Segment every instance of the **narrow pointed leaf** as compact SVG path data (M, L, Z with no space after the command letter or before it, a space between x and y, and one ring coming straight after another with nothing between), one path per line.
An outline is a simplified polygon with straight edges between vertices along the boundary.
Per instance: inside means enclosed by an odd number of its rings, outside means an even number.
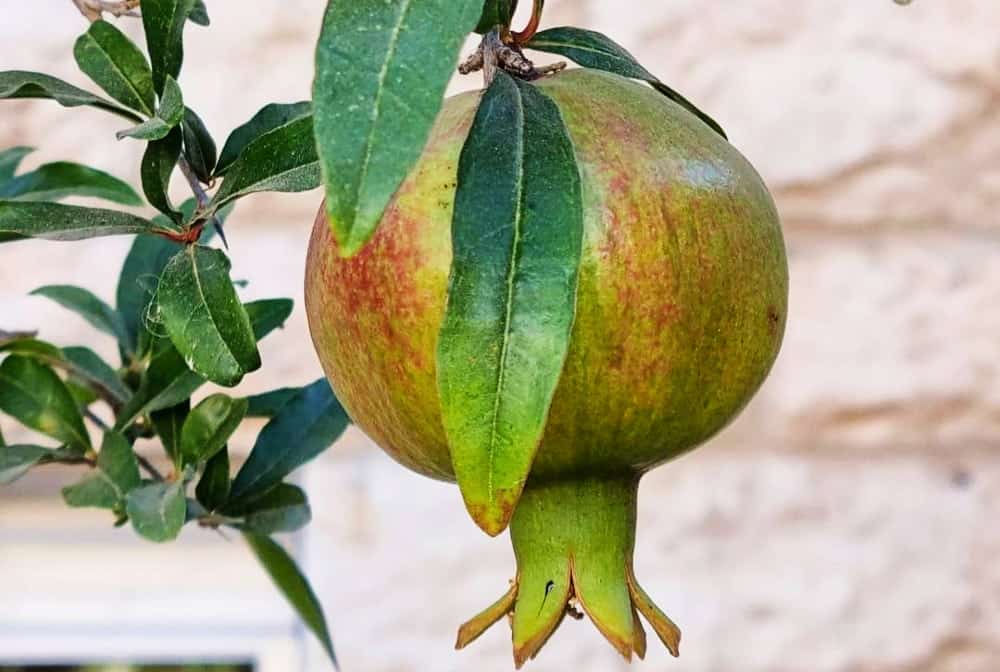
M182 428L191 410L190 401L186 400L174 406L151 413L150 418L159 437L164 450L175 466L179 468L182 464L181 453Z
M9 485L23 476L33 467L44 462L55 453L49 449L31 445L22 445L6 446L0 436L0 485Z
M159 543L171 541L177 538L185 522L187 505L182 480L174 483L156 483L144 486L134 490L128 495L126 509L134 530L145 539Z
M223 507L228 499L231 485L230 472L230 463L228 451L226 447L213 456L207 463L196 488L197 501L209 511L215 511Z
M91 445L82 417L70 392L60 377L48 366L30 358L11 354L0 365L0 410L14 418L26 426L69 445L79 452L87 451Z
M91 106L137 122L142 120L140 116L110 101L53 77L39 73L20 71L2 71L0 75L0 99L15 99L22 98L51 99L66 107Z
M139 236L134 240L121 271L116 292L116 305L128 331L132 349L140 356L145 355L153 340L148 328L152 320L150 308L160 276L163 270L176 253L183 249L182 245L163 237ZM194 199L190 199L180 207L184 220L189 219L196 206ZM230 207L217 211L216 215L223 224L231 212ZM206 227L201 243L207 243L212 235L211 227ZM170 221L162 218L168 225Z
M123 346L128 340L127 333L123 321L118 313L90 291L83 288L64 285L52 285L37 288L31 294L49 299L80 316L97 329L115 337Z
M143 24L152 68L154 88L158 93L162 93L168 76L177 79L180 73L183 61L183 33L185 25L195 6L195 0L143 0L141 10Z
M562 371L575 315L577 278L582 248L583 222L580 178L573 148L556 105L535 87L500 72L484 97L461 156L453 223L454 258L446 313L438 341L438 377L442 414L458 481L471 515L486 532L496 535L506 527L528 475L547 420L549 407Z
M631 53L603 34L583 29L570 27L559 27L540 32L526 45L527 48L561 55L572 60L582 66L645 81L669 99L680 105L699 118L723 138L728 138L721 126L682 95L666 85L639 63Z
M204 0L196 0L189 16L190 21L200 26L206 27L210 25L210 18Z
M102 20L92 23L89 29L75 42L74 53L77 64L84 73L111 97L125 106L149 116L154 113L156 96L153 86L151 68L146 58L134 42L111 23Z
M62 489L61 494L66 505L72 508L95 508L113 510L121 503L121 494L107 474L100 470L94 470L86 475L79 481Z
M0 200L0 241L4 240L5 235L61 241L72 241L105 236L134 234L177 233L177 227L158 224L146 219L120 211L84 207L45 202L25 202Z
M121 270L116 291L116 305L125 325L129 338L130 347L139 354L145 354L144 348L140 346L140 338L147 347L151 342L148 333L147 325L150 319L149 310L162 271L173 256L183 249L182 245L163 237L140 236L135 238Z
M36 339L32 334L8 339L0 339L0 353L5 353L25 356L35 358L47 363L60 362L63 357L61 350L52 344Z
M223 394L216 394L206 398L191 410L183 425L180 447L182 460L182 465L196 464L208 460L221 450L245 417L248 405L246 399L234 399Z
M517 9L518 0L486 0L482 12L479 22L476 28L477 33L484 34L489 32L498 25L505 26L510 26L511 21Z
M132 447L121 433L107 432L104 437L97 461L98 469L105 473L118 491L123 502L126 495L141 484L141 480L137 458Z
M259 368L261 362L249 317L237 296L229 274L231 262L221 251L194 244L176 255L165 268L160 281L157 296L164 327L174 345L194 372L223 386L233 386L240 382L245 374Z
M211 181L216 162L216 146L207 128L201 118L191 108L186 108L184 113L183 124L184 155L195 174L201 182L207 184Z
M168 194L170 181L180 156L182 147L182 131L175 127L166 137L149 143L141 162L140 173L143 190L150 204L177 224L181 224L182 216L174 207Z
M117 402L123 404L131 397L131 392L125 385L115 370L93 351L84 347L67 347L62 349L63 356L71 365L70 373L71 377L88 386L98 386L102 392L110 395Z
M278 414L283 407L293 398L300 393L301 388L282 388L261 394L252 396L247 398L248 404L247 417L260 417L271 418Z
M237 159L226 168L226 178L213 200L213 206L219 207L247 194L264 191L292 193L311 190L320 187L320 171L316 148L312 117L306 116L293 120L258 137L245 147Z
M139 124L116 134L118 140L127 137L148 141L160 140L166 137L180 124L184 117L185 109L181 89L177 83L172 77L168 77L159 107L155 115Z
M55 162L43 165L34 171L26 173L6 182L0 182L0 199L6 199L24 201L54 201L73 196L99 198L129 206L140 206L143 202L141 198L129 184L105 172L79 164L70 162Z
M290 316L294 307L294 302L290 299L267 299L246 303L245 308L250 320L255 338L260 341L275 330L284 327L285 323Z
M20 146L0 151L0 187L5 182L13 178L22 161L26 156L34 151L33 147Z
M308 628L317 638L336 668L337 664L332 642L322 607L316 595L294 560L283 547L265 535L245 531L244 538L262 566Z
M316 56L316 74L313 97L316 136L322 163L329 219L343 254L355 254L373 234L390 199L421 154L442 103L443 94L455 68L465 37L474 29L483 10L483 0L387 0L380 2L358 2L354 0L329 0Z
M256 140L266 134L301 118L310 116L312 112L312 105L309 100L296 103L288 104L270 104L262 108L247 122L234 130L226 141L219 158L218 165L215 171L216 175L224 175L246 148Z
M232 501L249 500L260 496L283 481L286 476L324 451L336 441L350 423L347 415L324 378L304 388L281 409L262 430L249 457L234 480L231 496Z
M299 487L282 482L262 497L237 507L224 509L223 513L228 516L242 518L243 522L238 527L242 529L267 535L297 531L309 523L311 519L311 511L305 494Z
M146 413L153 413L174 407L187 401L196 390L206 382L205 378L195 373L188 368L182 356L168 339L156 339L151 347L152 353L149 365L144 373L138 390L120 412L116 424L116 429L122 430L129 426L137 417Z

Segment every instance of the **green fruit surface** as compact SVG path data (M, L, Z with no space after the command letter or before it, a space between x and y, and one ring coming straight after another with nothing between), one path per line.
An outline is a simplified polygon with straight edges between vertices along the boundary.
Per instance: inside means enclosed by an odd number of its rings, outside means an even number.
M784 243L774 203L758 174L744 157L697 118L648 87L614 75L588 70L572 70L537 82L541 89L558 104L576 152L583 185L584 237L575 320L570 348L531 475L531 479L642 472L698 446L725 426L742 409L763 382L777 355L785 328L788 282ZM396 194L373 241L353 258L341 257L323 209L316 220L307 263L306 304L313 339L323 366L341 402L358 425L390 455L416 472L450 481L454 478L439 406L435 364L437 340L445 310L451 257L451 226L459 157L480 96L471 92L447 100L420 161Z

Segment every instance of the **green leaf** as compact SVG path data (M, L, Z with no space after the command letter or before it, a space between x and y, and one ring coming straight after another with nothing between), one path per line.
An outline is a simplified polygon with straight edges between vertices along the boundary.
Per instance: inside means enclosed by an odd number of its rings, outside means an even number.
M152 343L146 326L150 317L149 311L160 275L171 258L184 248L180 244L162 237L138 236L133 242L120 273L116 293L116 305L129 337L129 348L141 355L145 354L145 348Z
M187 507L183 481L171 483L155 483L138 488L128 494L126 510L136 532L145 539L159 543L168 542L177 538L185 522Z
M66 107L90 106L107 111L137 122L142 121L140 116L114 103L53 77L39 73L20 71L0 71L0 99L17 99L22 98L51 99Z
M13 178L22 161L26 156L34 151L33 147L17 146L0 152L0 186L4 182Z
M248 404L247 417L260 417L271 418L278 414L285 405L300 392L302 388L290 388L277 389L266 393L252 396L247 398Z
M153 86L151 68L143 53L128 37L112 24L102 20L92 23L88 31L79 37L74 48L74 55L81 70L112 98L132 109L151 116L155 108L156 95Z
M107 432L104 438L97 462L98 468L105 473L124 496L141 484L138 462L132 447L122 434L111 432Z
M483 0L385 0L381 2L358 2L354 0L329 0L317 50L314 90L315 130L323 171L330 221L343 254L355 254L373 234L391 198L421 154L442 103L443 94L453 74L464 39L476 25L483 8Z
M156 339L152 346L152 354L149 365L144 373L137 392L119 414L116 424L116 429L123 430L137 417L145 413L151 413L173 407L188 400L194 392L206 382L204 378L191 371L186 365L182 356L168 339Z
M206 27L210 25L210 18L207 11L207 8L203 0L196 0L193 8L189 16L189 20L194 23L201 26Z
M220 176L224 175L246 148L256 140L268 133L287 125L292 122L311 115L312 111L311 101L303 101L298 103L286 104L270 104L262 108L246 123L237 128L231 133L224 146L219 159L215 174Z
M78 287L62 285L51 285L38 288L30 295L45 297L80 316L95 328L116 338L123 346L127 344L128 338L124 324L119 314L112 308L88 290Z
M41 166L36 170L0 184L0 199L7 199L23 201L54 201L75 196L99 198L129 206L140 206L143 202L141 198L129 184L105 172L76 163L66 162L55 162Z
M121 500L120 493L108 476L102 470L94 470L72 485L64 487L61 492L64 501L70 508L95 508L113 510L120 506Z
M583 225L581 182L573 147L556 104L535 87L499 72L483 99L460 158L452 231L454 252L446 314L440 331L437 358L441 410L457 478L471 516L489 534L496 535L505 528L519 498L546 425L549 408L563 368L575 315L577 280L582 251Z
M10 355L0 365L0 410L16 419L26 426L69 445L81 452L90 449L91 443L75 401L62 379L49 367L33 359L17 355Z
M216 394L208 397L193 408L184 423L181 436L181 454L183 466L205 462L223 449L246 415L248 403L245 399L234 399L223 394Z
M97 386L119 403L123 404L128 401L132 394L122 381L117 372L94 352L86 347L68 347L61 350L65 358L71 365L70 375L86 385Z
M182 216L174 207L168 195L170 179L181 155L182 143L182 129L174 128L165 138L150 142L145 152L141 163L140 172L143 190L150 204L177 224L181 224Z
M240 197L253 193L264 191L291 193L311 190L320 186L320 172L311 117L305 116L297 119L264 134L252 141L232 164L227 167L226 178L213 200L213 206L219 207Z
M157 297L164 326L171 340L193 371L223 386L233 386L239 383L245 374L259 368L261 363L249 317L237 296L229 275L230 261L222 251L193 244L170 260L161 277Z
M148 141L161 140L169 135L180 124L184 117L185 109L181 89L175 80L168 75L159 107L155 115L137 125L116 134L118 140L128 137Z
M559 27L540 32L525 46L530 49L562 55L585 67L609 72L647 82L669 99L680 105L696 116L722 137L727 138L726 134L719 124L679 93L663 83L639 63L634 56L620 45L601 33L572 27Z
M123 435L113 432L109 432L105 434L97 460L97 469L75 485L64 488L62 492L65 502L72 507L94 507L123 511L127 495L142 484L137 459L132 447Z
M262 495L283 481L286 476L324 451L336 441L350 423L348 417L325 379L321 379L303 389L282 407L280 411L261 431L250 455L238 473L232 486L231 500L235 502L251 500Z
M163 93L167 77L178 78L182 67L184 53L183 48L183 33L185 24L195 7L195 0L143 0L141 10L142 17L153 75L154 88L159 93Z
M54 451L39 446L25 445L6 446L0 435L0 485L8 485L19 479L35 466L44 462L54 455Z
M164 450L174 465L179 467L182 463L181 456L181 449L182 429L191 409L190 400L186 400L176 405L151 413L150 418L163 446Z
M267 299L246 303L245 308L251 323L253 332L257 341L261 340L278 328L283 328L285 323L293 311L294 303L291 299Z
M485 0L481 16L478 24L476 28L477 33L484 34L489 32L498 25L502 26L509 27L517 9L518 0Z
M163 237L139 236L136 237L123 265L116 292L116 304L126 326L130 341L130 347L140 356L145 355L153 341L148 329L150 307L162 271L173 256L184 247L180 244ZM190 199L180 207L185 220L189 219L196 206L195 199ZM230 208L225 208L216 213L221 222L225 222L231 212ZM202 242L206 242L212 235L212 228L208 226L202 236Z
M35 358L49 363L62 361L63 357L62 351L57 347L51 344L37 339L32 336L23 336L5 340L0 338L0 352L25 356Z
M186 107L182 124L184 144L184 155L196 176L202 183L207 184L211 182L216 160L216 146L206 126L199 116L191 108Z
M231 484L230 475L230 462L227 448L223 448L208 461L201 478L196 488L196 498L208 511L217 511L228 501Z
M45 202L24 202L0 200L0 242L7 235L63 241L72 241L104 236L135 234L178 233L178 227L160 224L120 211L84 207Z
M327 624L319 600L294 560L284 548L266 536L245 531L244 537L253 552L272 580L302 619L305 624L317 638L330 658L336 668L337 663Z
M238 528L266 535L284 532L294 532L307 525L311 519L311 511L305 494L299 487L282 482L262 497L235 508L226 508L222 511L225 515L243 519Z

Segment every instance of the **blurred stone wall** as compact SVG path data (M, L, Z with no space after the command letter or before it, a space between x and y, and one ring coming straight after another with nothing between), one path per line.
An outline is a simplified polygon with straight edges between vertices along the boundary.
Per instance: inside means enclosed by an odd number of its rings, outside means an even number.
M550 0L546 24L577 24L605 31L634 51L647 66L713 114L772 186L784 221L791 259L791 305L785 349L771 378L743 417L705 448L649 476L642 487L637 572L648 589L686 632L681 660L675 663L654 646L644 669L696 672L995 672L1000 666L1000 169L1000 4L994 0L918 0L906 9L885 0L834 2L826 0ZM466 672L509 669L509 635L498 627L464 653L450 651L456 625L502 593L513 566L507 541L485 539L465 516L456 490L409 475L354 433L307 472L316 520L306 540L305 562L328 608L344 670L362 672ZM186 99L221 137L266 102L308 97L311 55L323 3L316 0L209 0L214 28L189 30ZM68 245L31 243L0 249L0 328L41 327L45 336L66 345L83 339L108 350L81 322L24 293L43 283L77 282L110 297L127 240ZM239 207L229 226L236 275L251 280L247 296L301 295L304 248L318 195L254 197ZM0 147L28 143L41 148L32 160L81 159L123 176L135 176L140 145L111 137L122 123L95 112L71 113L48 103L16 102L0 106ZM84 85L71 60L72 39L86 26L66 0L0 2L0 68L40 69ZM264 349L265 369L246 384L249 391L306 382L319 375L299 303L291 323ZM627 670L589 624L568 623L531 668L539 672Z

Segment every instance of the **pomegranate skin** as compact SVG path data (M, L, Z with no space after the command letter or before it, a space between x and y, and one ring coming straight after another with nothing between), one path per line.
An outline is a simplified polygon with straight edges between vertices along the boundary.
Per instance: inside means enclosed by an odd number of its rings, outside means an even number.
M583 255L571 345L529 480L540 481L577 476L641 473L700 445L734 418L761 385L778 354L785 327L788 288L787 261L777 213L768 191L751 165L728 143L686 111L644 85L617 76L589 70L573 70L539 81L540 88L558 104L576 151L582 179L585 219ZM438 479L454 480L437 394L435 358L438 332L444 314L451 258L451 224L459 157L475 113L479 95L471 92L447 100L420 161L396 194L373 240L354 257L342 259L322 207L315 223L307 261L306 306L316 351L339 399L357 424L392 457L413 470Z

